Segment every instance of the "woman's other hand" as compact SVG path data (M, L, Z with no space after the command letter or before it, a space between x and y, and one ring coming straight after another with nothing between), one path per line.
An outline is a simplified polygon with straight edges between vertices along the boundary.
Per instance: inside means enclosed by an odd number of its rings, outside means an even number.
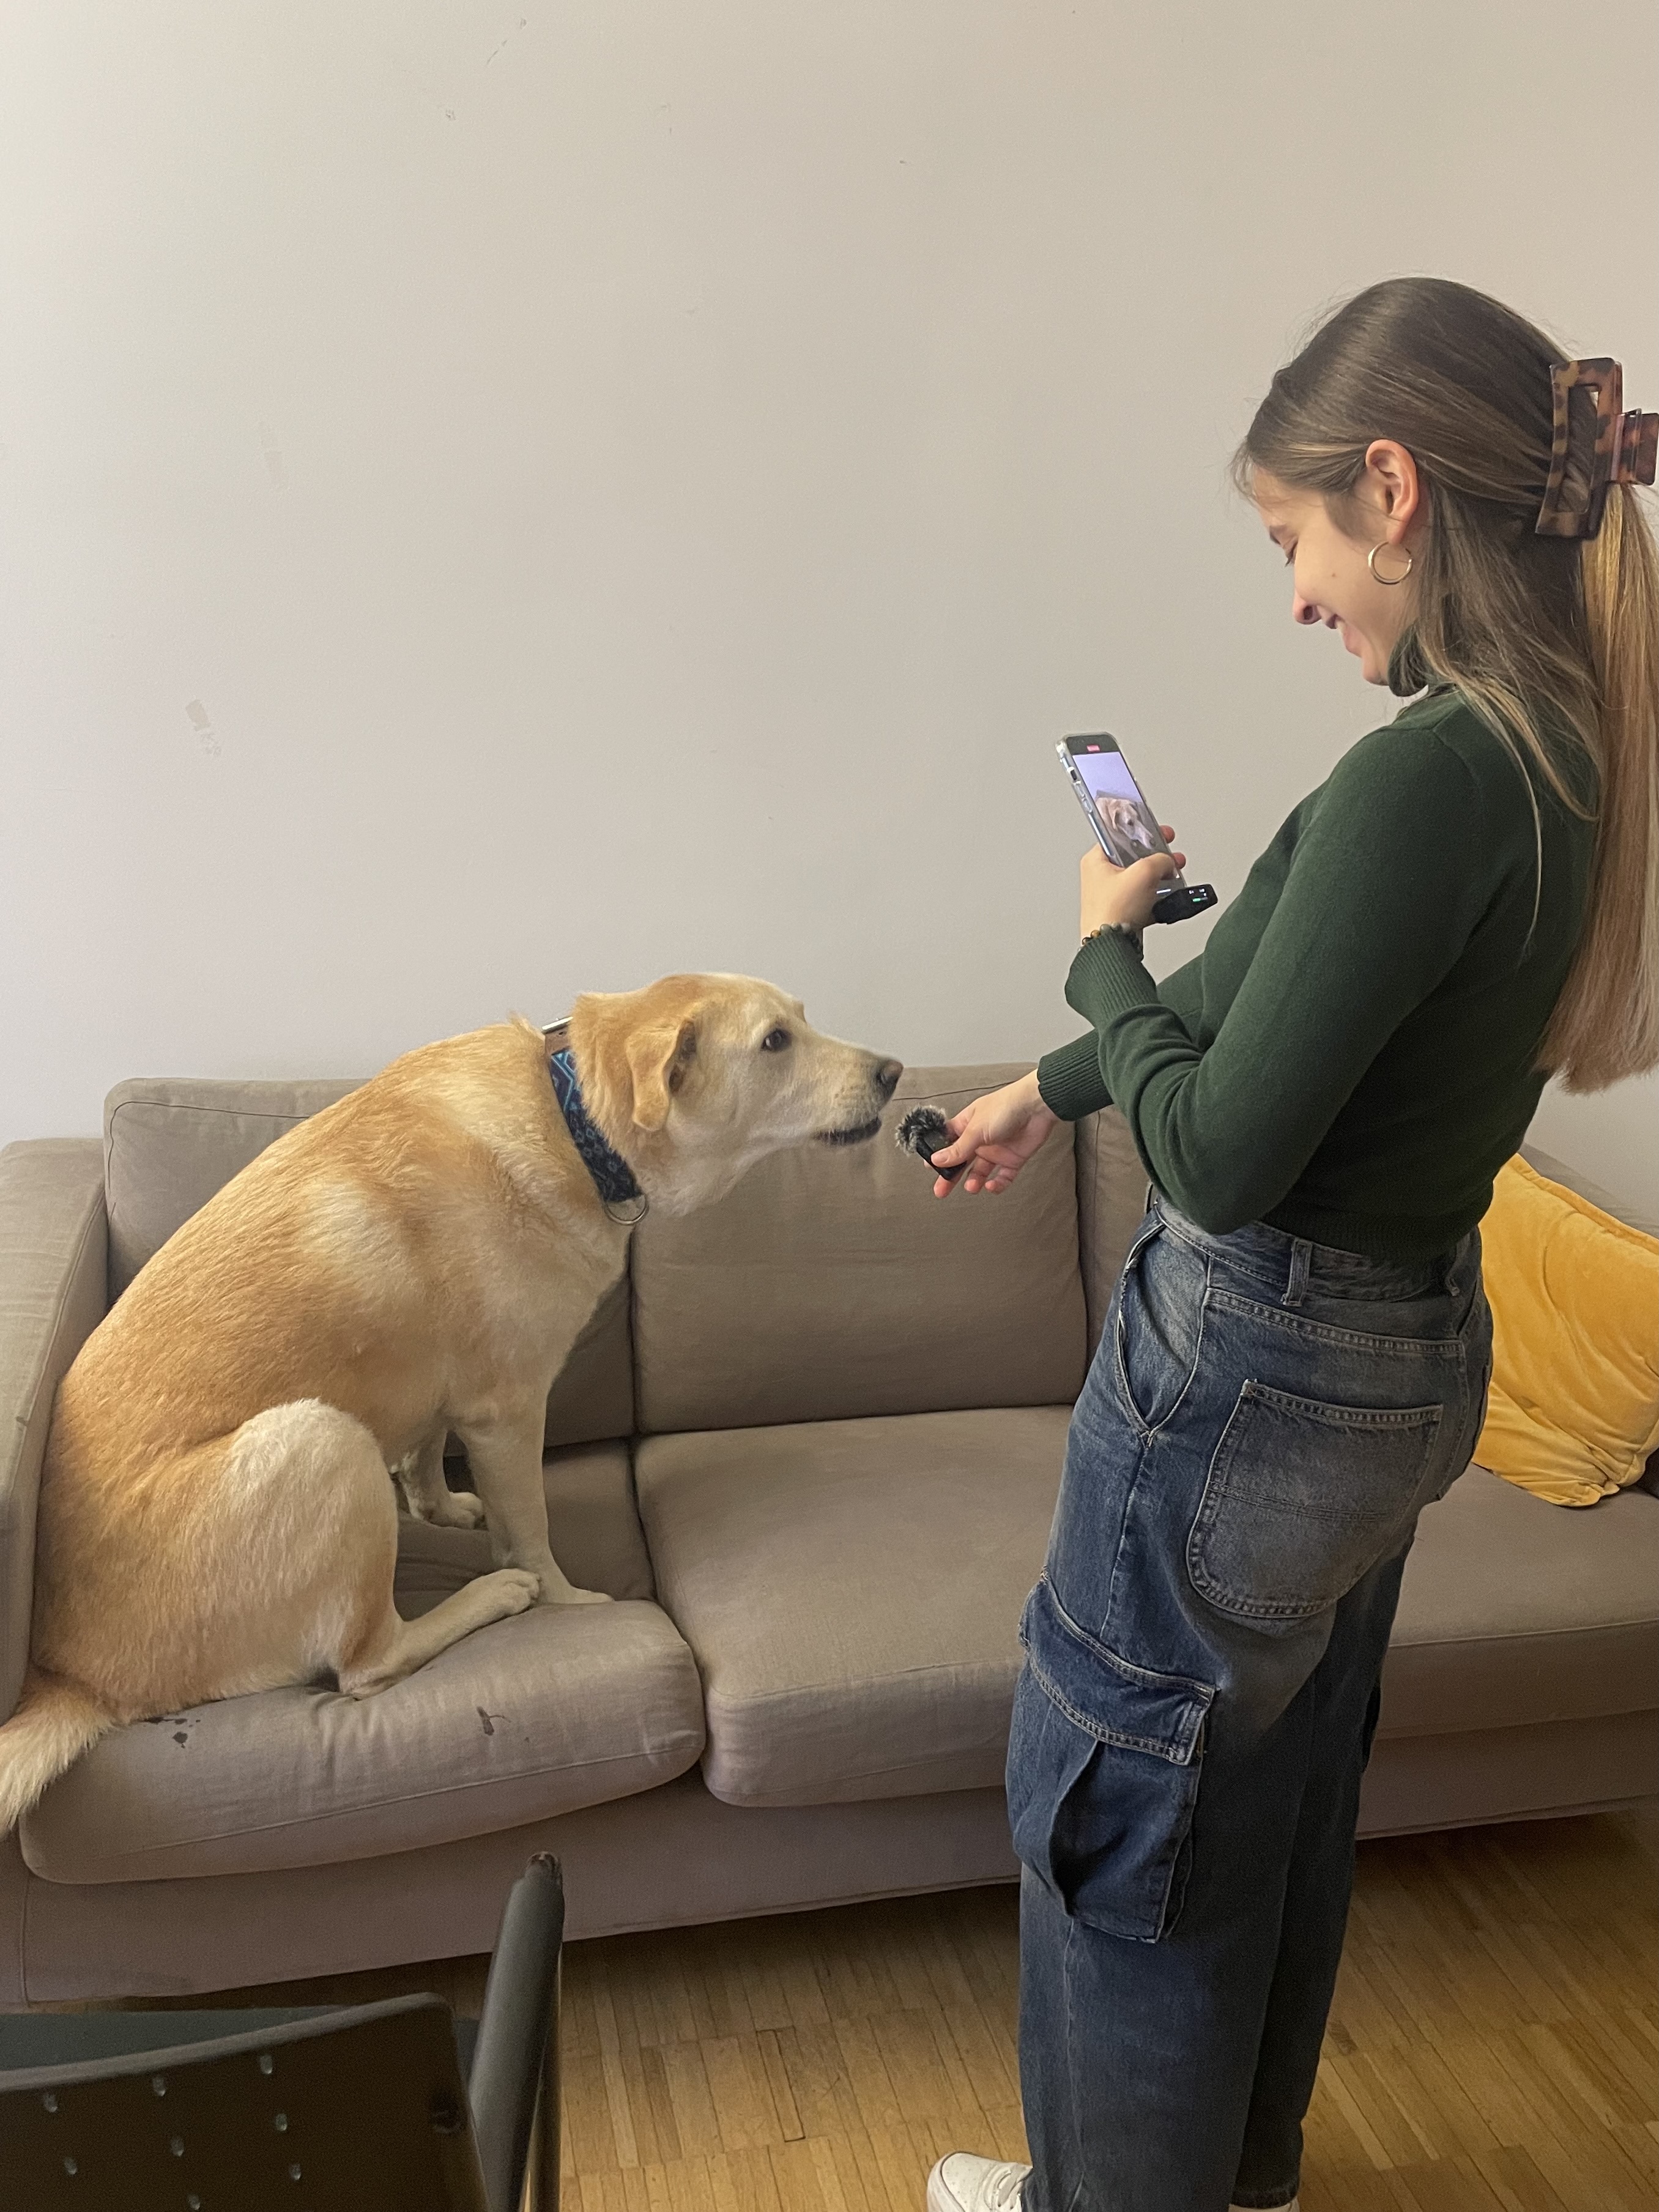
M950 1181L942 1176L935 1182L934 1196L945 1197L959 1186L969 1193L999 1194L1009 1188L1023 1166L1039 1150L1059 1118L1042 1102L1035 1072L978 1099L947 1122L953 1142L935 1151L930 1158L935 1166L966 1165L966 1172Z
M1152 854L1127 868L1116 867L1097 844L1085 854L1081 860L1080 937L1085 938L1102 928L1114 926L1139 930L1150 924L1155 899L1161 888L1186 865L1186 855L1178 852ZM1161 825L1166 841L1172 841L1175 834L1170 825Z

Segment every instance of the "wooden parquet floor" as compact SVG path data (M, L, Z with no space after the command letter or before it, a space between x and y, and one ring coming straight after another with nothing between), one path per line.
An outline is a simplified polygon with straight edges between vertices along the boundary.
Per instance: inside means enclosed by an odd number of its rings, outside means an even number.
M1016 2075L1017 1911L1014 1892L1001 1888L575 1944L566 1952L564 2199L568 2212L920 2212L927 2166L952 2147L1015 2158L1024 2154ZM1364 1844L1349 1939L1309 2130L1303 2212L1655 2212L1659 2151L1659 1823L1646 1815L1613 1815ZM331 2002L434 1987L460 2010L477 2012L485 1961L456 1961L243 1996Z

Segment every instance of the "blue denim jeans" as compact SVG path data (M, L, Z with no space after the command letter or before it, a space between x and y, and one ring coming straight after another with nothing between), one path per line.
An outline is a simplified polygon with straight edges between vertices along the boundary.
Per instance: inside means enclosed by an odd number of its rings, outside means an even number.
M1073 1425L1047 1566L1021 1624L1026 1660L1016 1698L1006 1779L1014 1842L1022 1863L1021 2074L1033 2169L1024 2212L1205 2212L1286 2204L1297 2189L1302 2138L1349 1908L1359 1783L1378 1715L1378 1680L1417 1516L1465 1469L1482 1419L1492 1340L1476 1235L1432 1263L1382 1263L1255 1225L1223 1237L1206 1234L1158 1199L1135 1235Z

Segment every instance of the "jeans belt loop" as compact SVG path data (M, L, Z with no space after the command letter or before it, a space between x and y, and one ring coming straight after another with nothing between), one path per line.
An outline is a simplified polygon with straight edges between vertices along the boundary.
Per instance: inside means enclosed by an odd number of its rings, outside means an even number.
M1304 1303L1309 1282L1312 1245L1309 1240L1297 1238L1292 1240L1288 1282L1281 1304L1285 1308L1298 1308Z

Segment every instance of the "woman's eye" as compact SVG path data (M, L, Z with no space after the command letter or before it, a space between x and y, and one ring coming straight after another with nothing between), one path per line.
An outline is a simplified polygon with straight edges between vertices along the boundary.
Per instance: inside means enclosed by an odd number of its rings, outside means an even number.
M790 1033L783 1028L775 1028L762 1039L760 1048L765 1052L775 1053L787 1050L793 1042Z

